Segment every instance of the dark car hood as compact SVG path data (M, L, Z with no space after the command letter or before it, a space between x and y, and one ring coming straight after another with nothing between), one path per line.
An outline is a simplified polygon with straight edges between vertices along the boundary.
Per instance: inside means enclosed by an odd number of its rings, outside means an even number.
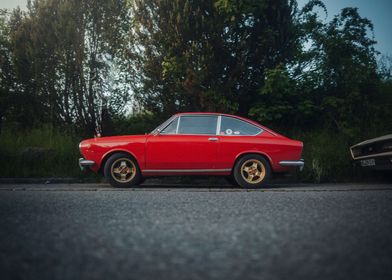
M354 145L350 148L354 148L360 146L371 144L373 143L387 140L392 139L392 134L387 134L389 135L386 135L379 137L371 139L366 140L357 144Z

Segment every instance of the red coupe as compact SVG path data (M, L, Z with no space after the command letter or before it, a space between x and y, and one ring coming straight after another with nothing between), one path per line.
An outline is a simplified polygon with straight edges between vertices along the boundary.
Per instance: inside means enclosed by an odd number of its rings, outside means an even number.
M294 168L302 169L305 163L301 158L303 143L299 141L289 139L259 124L244 118L232 115L216 113L181 113L173 116L150 133L145 135L117 136L88 139L81 142L79 146L81 152L84 157L79 159L79 165L82 170L88 168L95 172L103 173L109 182L116 187L129 187L139 184L144 177L174 175L216 175L227 176L244 188L256 188L264 186L268 181L272 172L286 172Z

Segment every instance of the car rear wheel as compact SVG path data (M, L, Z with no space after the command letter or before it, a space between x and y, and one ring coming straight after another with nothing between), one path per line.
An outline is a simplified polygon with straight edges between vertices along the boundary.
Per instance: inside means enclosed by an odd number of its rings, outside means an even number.
M271 173L271 168L269 163L263 156L255 154L250 154L244 156L239 159L235 165L233 174L235 179L240 186L244 188L260 188L266 185L270 179Z
M112 186L117 187L124 188L131 187L135 185L139 184L142 179L141 173L138 165L136 161L129 155L125 153L116 153L109 157L105 164L104 169L104 173L105 177Z

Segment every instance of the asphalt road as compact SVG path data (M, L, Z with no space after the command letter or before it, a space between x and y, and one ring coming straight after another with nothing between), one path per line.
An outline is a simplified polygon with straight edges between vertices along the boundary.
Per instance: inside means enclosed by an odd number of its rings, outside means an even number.
M392 279L392 185L275 185L261 191L247 191L226 187L215 188L190 186L153 186L127 190L114 190L106 185L0 185L0 279L227 279Z

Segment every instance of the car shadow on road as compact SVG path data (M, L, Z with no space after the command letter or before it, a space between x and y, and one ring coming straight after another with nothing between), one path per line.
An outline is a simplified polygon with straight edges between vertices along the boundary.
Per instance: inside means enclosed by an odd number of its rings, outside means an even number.
M253 189L244 189L238 185L234 185L224 178L220 177L164 177L160 178L150 178L140 185L139 188L152 189L188 189L190 190L195 189L204 190L202 189L209 190L213 189L216 190L255 190ZM280 189L290 187L293 183L272 180L272 181L260 190L265 190Z

